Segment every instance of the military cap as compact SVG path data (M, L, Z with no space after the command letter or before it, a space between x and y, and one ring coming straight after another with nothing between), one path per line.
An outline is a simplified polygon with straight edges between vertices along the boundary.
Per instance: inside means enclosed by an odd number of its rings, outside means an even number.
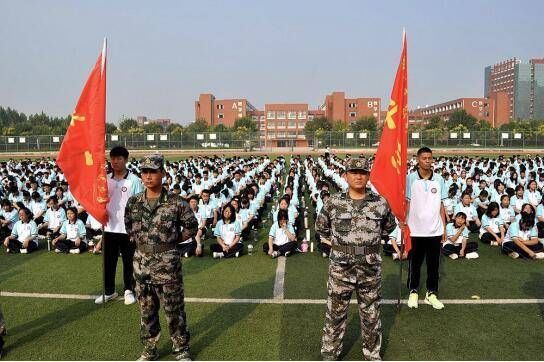
M164 169L164 159L163 155L156 153L148 155L141 161L140 165L140 169L152 169L157 170Z
M369 171L368 161L366 159L358 158L351 158L347 163L346 167L346 171L359 170Z

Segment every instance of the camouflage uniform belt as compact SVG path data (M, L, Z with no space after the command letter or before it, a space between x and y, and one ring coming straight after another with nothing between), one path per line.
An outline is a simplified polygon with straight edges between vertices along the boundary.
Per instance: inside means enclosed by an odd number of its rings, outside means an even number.
M334 244L333 246L332 244L332 250L338 251L349 254L356 255L363 255L370 254L379 253L379 245L360 246L342 245L338 245Z
M142 252L147 254L160 253L172 250L176 249L175 248L175 243L163 243L159 244L152 244L154 245L146 244L138 245L137 247L138 251Z

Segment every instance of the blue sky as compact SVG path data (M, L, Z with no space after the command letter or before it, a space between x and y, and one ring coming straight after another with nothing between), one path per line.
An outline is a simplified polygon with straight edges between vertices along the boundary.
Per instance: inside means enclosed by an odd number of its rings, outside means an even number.
M544 2L538 1L250 1L74 1L60 0L22 1L0 0L0 105L12 107L26 113L43 112L54 115L67 115L74 108L85 80L101 49L103 36L108 36L108 121L117 122L121 116L147 115L152 118L169 118L185 123L194 119L194 102L200 93L210 92L219 98L246 98L260 109L267 103L293 102L308 103L315 109L332 90L345 91L349 97L379 96L387 104L400 55L402 28L406 26L408 37L410 107L422 106L460 97L482 97L484 66L515 56L524 60L544 56L542 21Z

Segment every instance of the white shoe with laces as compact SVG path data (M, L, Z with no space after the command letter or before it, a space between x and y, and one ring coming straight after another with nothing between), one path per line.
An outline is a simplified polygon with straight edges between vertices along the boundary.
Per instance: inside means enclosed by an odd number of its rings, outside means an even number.
M465 256L466 259L475 259L479 258L479 254L476 252L469 252L471 253L467 253Z
M108 302L108 301L113 299L117 297L119 293L115 292L113 294L109 295L105 295L105 298L101 295L96 298L95 300L95 304L103 304L104 302Z
M70 249L69 253L72 254L80 254L80 249L78 248L74 249Z
M21 250L20 248L20 253L23 254L27 254L28 252L26 248L22 248Z
M542 260L540 259L544 259L544 252L539 252L535 254L535 259Z
M131 290L125 290L124 297L124 304L126 305L130 305L135 303L136 301L134 294Z
M519 254L518 253L514 251L515 252L512 252L508 254L511 258L515 259L519 258Z
M458 255L454 253L451 254L447 256L449 257L449 258L453 260L454 260L458 259Z

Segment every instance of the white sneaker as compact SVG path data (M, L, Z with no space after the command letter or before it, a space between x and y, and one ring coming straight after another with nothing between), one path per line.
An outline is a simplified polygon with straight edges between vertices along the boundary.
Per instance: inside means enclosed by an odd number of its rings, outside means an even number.
M125 290L124 297L124 304L126 305L130 305L135 303L136 301L134 294L131 290Z
M98 296L95 300L95 304L103 304L104 302L108 302L108 301L117 297L119 293L115 292L113 294L109 295L105 295L105 296L104 300L102 295Z
M429 305L431 305L434 309L438 309L439 310L444 308L444 304L438 299L434 293L431 293L427 292L426 295L424 302Z
M10 254L8 253L10 253L10 249L8 247L6 250L6 253Z
M54 250L55 253L61 253L62 251L60 249L56 248Z
M541 260L539 259L544 259L544 252L539 252L535 254L535 258Z
M240 256L240 252L236 252L235 255L236 259L237 258Z
M288 257L291 253L291 251L287 251L286 253L285 251L285 257Z
M279 253L276 251L274 251L271 256L273 259L278 257Z
M394 260L398 260L399 259L399 255L397 253L393 253L392 255L392 259Z
M220 252L213 252L213 258L216 259L220 259L222 258L224 254Z
M28 252L26 248L22 248L21 250L20 248L20 253L23 254L27 254Z
M414 292L411 292L409 296L407 304L409 308L418 308L418 294Z
M453 260L458 259L458 255L454 253L451 254L447 256L449 257L449 258Z
M184 252L184 257L187 258L189 257L189 255L187 251L185 254Z
M518 253L514 251L515 252L512 252L508 254L511 258L515 259L519 258L519 254Z
M479 254L476 252L469 252L471 253L467 253L465 257L467 259L475 259L479 258Z
M490 246L498 246L498 242L496 241L491 241L490 244Z
M328 257L326 253L323 252L322 255L323 258L327 258Z
M78 248L76 249L70 249L69 253L72 254L78 254L80 253L80 249Z

